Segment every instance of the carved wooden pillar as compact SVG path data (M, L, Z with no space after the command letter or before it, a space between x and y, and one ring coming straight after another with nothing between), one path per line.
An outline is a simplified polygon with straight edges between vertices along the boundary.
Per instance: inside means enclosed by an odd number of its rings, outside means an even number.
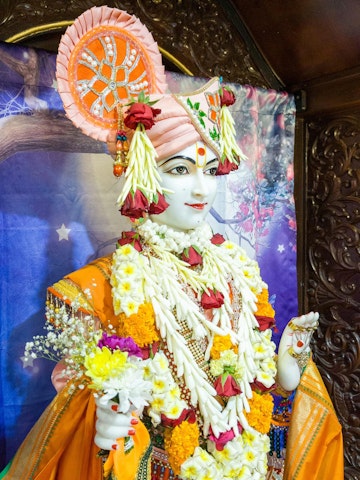
M360 111L352 110L349 115L327 114L307 119L306 123L307 145L307 160L305 177L307 184L305 210L303 218L305 225L304 246L305 270L305 306L320 312L320 327L314 338L313 347L315 360L326 384L343 427L345 454L345 478L350 479L359 479L360 453L360 270Z

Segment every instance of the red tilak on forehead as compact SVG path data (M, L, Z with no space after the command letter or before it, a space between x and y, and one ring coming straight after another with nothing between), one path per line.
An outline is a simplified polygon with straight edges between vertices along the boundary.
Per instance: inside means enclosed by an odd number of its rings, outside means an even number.
M196 166L202 168L206 165L207 156L206 153L206 148L205 146L201 146L197 144L196 145Z

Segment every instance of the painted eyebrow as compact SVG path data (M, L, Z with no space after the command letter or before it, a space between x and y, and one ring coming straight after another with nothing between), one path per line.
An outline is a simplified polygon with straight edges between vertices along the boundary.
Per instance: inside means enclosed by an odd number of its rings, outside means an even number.
M162 166L169 162L170 161L177 159L180 159L189 161L194 164L197 162L191 158L186 156L178 155L180 156L175 156L170 158L163 162L160 166Z
M173 160L180 159L189 161L193 164L195 165L196 163L196 161L190 157L179 155L180 156L175 156L170 158L165 161L160 165L158 166L163 166L168 162ZM210 164L218 161L218 158L215 158L206 163L206 167Z
M219 159L217 158L213 158L215 159L211 160L208 162L207 163L205 166L207 167L211 164L215 162L219 162Z

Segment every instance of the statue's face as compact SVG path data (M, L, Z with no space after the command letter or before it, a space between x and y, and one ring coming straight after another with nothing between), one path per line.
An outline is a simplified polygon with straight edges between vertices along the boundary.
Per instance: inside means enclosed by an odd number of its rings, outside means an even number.
M165 194L169 206L163 213L151 216L151 219L158 224L165 224L177 230L185 231L196 228L203 222L213 203L216 195L217 185L217 179L215 176L218 164L218 159L214 151L201 142L197 142L174 155L159 162L158 169L162 180L161 184L162 188L170 190L174 193Z

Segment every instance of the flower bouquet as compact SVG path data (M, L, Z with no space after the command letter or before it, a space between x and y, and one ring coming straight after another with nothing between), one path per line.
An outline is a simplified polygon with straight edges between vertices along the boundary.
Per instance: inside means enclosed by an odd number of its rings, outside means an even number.
M117 411L121 413L128 413L134 410L141 411L151 398L151 383L143 379L144 375L144 366L140 349L130 337L124 338L102 332L102 335L94 348L84 359L85 375L91 380L87 387L95 390L101 404L106 404L111 400L118 404Z
M114 415L118 413L131 417L140 415L143 409L151 399L152 383L144 379L146 363L142 358L141 350L131 337L124 338L114 335L110 335L98 328L92 316L85 315L73 305L73 310L65 305L54 307L49 301L47 309L47 320L44 326L48 334L35 336L32 341L26 344L24 357L28 365L35 359L41 357L56 361L61 361L65 366L61 375L66 379L73 382L73 388L88 388L93 392L98 410L106 410ZM99 455L104 456L104 478L121 479L134 478L138 464L149 444L149 435L144 425L137 419L130 423L134 426L134 437L127 436L117 439L111 450L106 451L100 447ZM128 475L121 471L120 466L124 461L124 456L128 456L129 470ZM95 438L95 443L99 445Z

